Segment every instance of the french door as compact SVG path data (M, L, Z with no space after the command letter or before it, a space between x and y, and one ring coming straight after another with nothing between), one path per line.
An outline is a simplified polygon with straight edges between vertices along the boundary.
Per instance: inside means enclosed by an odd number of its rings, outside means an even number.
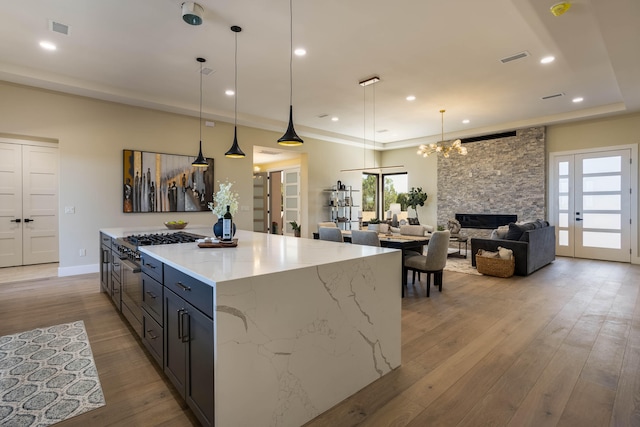
M58 151L56 147L25 144L15 140L0 140L0 267L25 265L54 262L58 262Z
M556 226L556 253L561 256L627 262L631 262L631 194L630 169L631 149L621 149L603 152L591 152L575 154L555 155L552 161L553 170L551 188L550 212L552 221Z
M290 222L294 221L300 225L300 168L282 170L283 178L283 212L284 222L283 226L285 235L293 235L294 232L291 226Z

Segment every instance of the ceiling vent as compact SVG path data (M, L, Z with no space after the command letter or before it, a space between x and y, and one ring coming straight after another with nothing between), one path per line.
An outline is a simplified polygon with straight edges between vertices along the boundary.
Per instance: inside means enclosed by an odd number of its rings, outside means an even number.
M321 114L320 114L316 117L321 118L325 118L329 116L329 114L323 113Z
M65 35L69 35L70 30L70 26L51 20L49 20L49 30L58 33Z
M388 129L380 129L382 130L378 130L375 132L380 133L384 133L388 132Z
M202 70L202 74L207 76L212 73L214 72L214 70L210 68L206 67L205 66Z
M261 154L270 155L278 155L282 153L280 152L272 151L262 150L260 152Z
M560 97L564 96L564 93L556 93L558 94L554 94L546 96L541 97L542 100L546 100Z
M501 59L500 61L504 64L514 61L518 60L523 59L530 56L530 54L526 51L524 51Z

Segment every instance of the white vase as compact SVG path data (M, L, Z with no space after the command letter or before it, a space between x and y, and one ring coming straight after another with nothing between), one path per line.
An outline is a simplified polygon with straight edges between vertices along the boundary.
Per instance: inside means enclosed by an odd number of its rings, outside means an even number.
M367 229L371 231L374 231L379 232L379 225L381 224L368 224Z

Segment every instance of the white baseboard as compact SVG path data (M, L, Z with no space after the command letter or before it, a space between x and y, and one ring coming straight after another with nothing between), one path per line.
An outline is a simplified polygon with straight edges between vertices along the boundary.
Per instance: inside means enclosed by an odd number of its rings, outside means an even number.
M93 273L96 273L100 271L100 264L92 264L88 265L84 265L69 267L58 267L58 277L61 277L77 275Z

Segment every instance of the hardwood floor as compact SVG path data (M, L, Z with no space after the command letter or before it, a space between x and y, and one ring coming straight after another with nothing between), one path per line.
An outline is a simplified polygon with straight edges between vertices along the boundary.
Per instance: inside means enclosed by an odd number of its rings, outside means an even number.
M445 272L443 293L433 292L430 299L424 297L424 283L409 286L402 313L402 366L307 424L314 426L640 426L640 266L617 263L558 258L555 262L530 276L505 279ZM0 336L38 327L84 319L107 402L106 406L65 422L59 425L189 426L198 424L153 363L106 295L100 294L97 274L59 278L38 278L21 281L0 268Z

